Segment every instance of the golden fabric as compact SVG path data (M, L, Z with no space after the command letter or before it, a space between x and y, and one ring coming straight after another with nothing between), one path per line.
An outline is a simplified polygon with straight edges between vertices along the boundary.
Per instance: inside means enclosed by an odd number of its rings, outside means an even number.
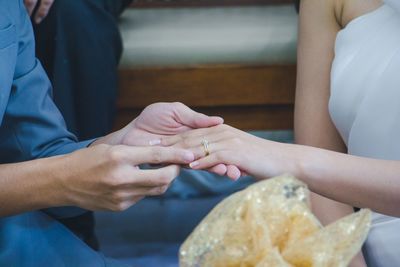
M240 192L233 194L216 206L185 241L180 250L180 266L185 267L280 267L304 267L308 266L317 267L345 267L360 249L367 236L370 225L370 210L364 210L346 217L326 227L322 227L320 223L310 210L309 205L309 191L303 183L290 176L282 176L257 183Z

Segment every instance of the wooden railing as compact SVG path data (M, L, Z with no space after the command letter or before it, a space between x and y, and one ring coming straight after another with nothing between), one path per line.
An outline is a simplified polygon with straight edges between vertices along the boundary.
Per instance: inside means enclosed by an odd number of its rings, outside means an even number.
M296 76L296 65L249 66L245 65L239 66L230 65L220 66L211 65L194 68L169 68L159 67L136 69L120 69L120 95L118 103L119 115L117 121L117 128L129 122L131 118L137 116L144 107L155 102L169 102L180 101L201 112L208 114L223 116L227 124L246 130L254 130L267 129L272 130L291 129L293 125L294 92Z

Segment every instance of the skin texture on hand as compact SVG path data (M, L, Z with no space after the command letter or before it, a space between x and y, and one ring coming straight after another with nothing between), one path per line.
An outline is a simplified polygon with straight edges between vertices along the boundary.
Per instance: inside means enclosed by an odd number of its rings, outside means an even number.
M163 138L162 145L189 149L194 153L197 160L189 165L194 169L208 169L219 164L224 164L232 167L224 174L233 179L239 178L242 173L247 173L261 179L267 178L287 172L294 173L295 169L290 160L282 161L287 156L282 154L287 152L291 149L282 149L285 144L273 142L256 137L247 133L226 125L219 125L211 128L195 130L171 137ZM209 142L210 155L206 157L204 148L200 142L205 139Z
M121 144L133 146L154 146L161 145L161 139L165 137L177 135L195 129L212 127L223 123L223 119L215 116L208 116L194 111L180 102L173 103L157 103L147 106L135 120L122 129L105 137L96 140L93 144L105 144L116 145ZM210 168L210 171L223 176L229 169L232 172L238 172L237 167L221 164L219 164Z
M220 124L224 121L218 117L211 117L198 113L179 103L161 103L152 105L145 109L137 119L124 128L105 137L100 138L91 144L89 148L80 150L67 155L22 163L14 164L0 168L1 177L13 177L13 183L0 178L1 192L0 203L11 203L8 209L0 209L0 216L10 215L29 210L61 206L76 206L91 210L107 210L118 211L126 209L144 197L151 195L159 195L165 192L171 182L179 173L180 165L187 165L195 159L191 151L175 148L156 145L150 146L152 140L159 140L163 137L201 127L208 127ZM150 170L142 170L137 166L144 164L163 164L167 167ZM216 167L212 171L225 173L227 168L224 164ZM25 194L29 199L21 200ZM33 180L32 177L41 177Z
M96 210L123 211L144 197L163 194L173 180L179 173L179 164L187 164L195 159L191 152L180 149L161 147L133 147L120 145L112 146L103 144L80 150L70 154L18 163L0 165L0 217L13 215L28 211L36 210L53 207L70 206L77 206L85 209ZM141 170L138 166L143 163L168 164L163 168L148 170Z
M29 16L33 16L33 18L34 22L38 24L42 22L42 21L48 14L55 0L40 0L42 1L36 0L24 0L24 3L28 12ZM37 8L36 12L34 13L35 8Z
M291 174L306 183L312 191L330 199L361 208L368 208L377 212L391 216L400 216L399 206L400 202L400 197L398 193L400 189L399 177L400 169L400 162L395 160L385 160L368 158L345 154L308 146L278 143L262 139L225 125L221 125L205 129L200 129L176 136L163 139L163 144L191 150L198 159L189 165L194 169L207 169L217 164L234 165L258 179L265 179L285 173ZM210 142L210 154L206 156L200 142L204 138Z
M181 103L157 103L147 106L138 117L122 129L98 140L93 144L98 144L102 143L106 144L115 145L121 144L133 146L150 146L159 145L163 137L176 135L190 130L215 126L223 123L223 119L219 117L212 117L193 111L188 107Z
M159 145L162 137L174 135L195 129L215 126L223 123L223 119L219 117L211 117L194 111L181 103L158 103L147 106L143 111L128 127L128 129L121 142L127 145Z
M121 145L112 146L103 144L80 150L60 158L56 177L62 177L57 179L61 202L56 205L58 206L72 205L91 210L100 210L121 211L128 208L146 196L151 196L163 194L167 189L172 181L178 176L180 168L178 165L183 164L187 164L194 159L194 155L189 151L180 149L161 147L136 147ZM140 164L166 164L167 166L158 169L142 170L139 167Z

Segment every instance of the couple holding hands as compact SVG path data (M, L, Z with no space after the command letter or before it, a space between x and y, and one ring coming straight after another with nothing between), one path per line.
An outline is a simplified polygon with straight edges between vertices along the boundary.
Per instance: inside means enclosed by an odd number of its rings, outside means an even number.
M160 103L149 106L134 120L123 129L101 138L80 142L66 128L62 117L51 98L51 85L35 54L34 38L31 23L22 1L0 0L0 259L0 266L50 266L88 266L121 266L91 249L56 220L81 214L86 210L124 210L146 196L163 194L179 172L180 166L186 166L198 170L203 169L235 179L248 174L258 179L266 179L284 173L290 173L307 184L312 192L312 208L323 224L327 224L353 211L353 207L369 208L374 211L371 232L364 246L364 255L358 255L350 265L381 267L400 266L398 248L400 244L400 177L400 109L399 70L400 66L399 33L400 26L399 5L397 0L353 0L307 0L301 1L298 55L298 76L296 92L295 123L296 144L283 144L259 138L224 124L222 118L200 114L179 103ZM159 169L139 169L140 164L162 164Z

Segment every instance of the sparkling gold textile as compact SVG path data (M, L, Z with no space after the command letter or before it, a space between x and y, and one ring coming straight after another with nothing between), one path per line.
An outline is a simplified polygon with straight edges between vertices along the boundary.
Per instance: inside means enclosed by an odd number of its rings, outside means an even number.
M180 266L185 267L294 267L345 267L360 249L368 233L370 225L370 210L364 210L346 217L324 228L309 209L309 191L303 183L290 176L282 176L257 183L240 192L233 194L216 206L185 241L180 250Z

